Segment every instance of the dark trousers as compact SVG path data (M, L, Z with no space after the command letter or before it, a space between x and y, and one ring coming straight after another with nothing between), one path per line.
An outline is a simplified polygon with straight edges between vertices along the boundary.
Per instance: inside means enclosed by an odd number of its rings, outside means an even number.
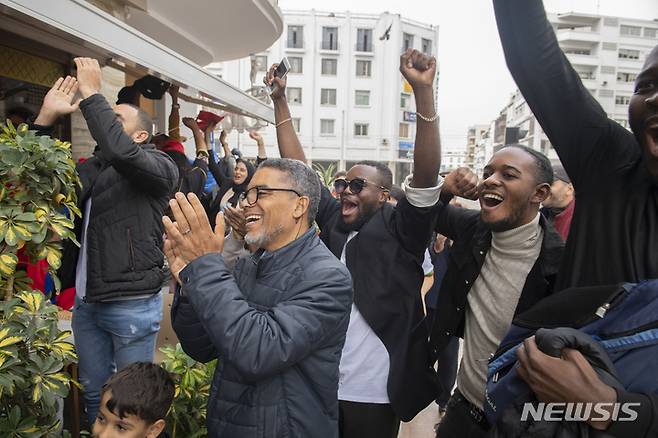
M442 408L446 407L456 381L458 369L459 341L459 337L451 337L446 347L438 356L438 364L437 368L439 385L439 393L436 400L437 404Z
M400 424L400 421L393 411L390 404L356 403L358 402L339 401L339 434L340 438L397 438Z
M446 413L437 429L436 438L484 438L487 434L489 427L483 412L466 400L457 389L448 402Z

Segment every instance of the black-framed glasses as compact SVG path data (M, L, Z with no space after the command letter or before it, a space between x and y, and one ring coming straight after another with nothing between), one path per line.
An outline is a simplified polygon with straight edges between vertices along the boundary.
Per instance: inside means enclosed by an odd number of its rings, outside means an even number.
M348 187L353 194L358 194L364 189L366 185L371 184L385 191L391 191L387 187L377 185L373 183L369 183L366 179L362 178L355 178L349 181L343 178L334 180L334 188L337 194L344 192Z
M246 206L252 206L256 204L262 192L271 192L275 191L284 192L291 192L300 197L304 196L297 191L293 189L285 188L273 188L267 187L255 186L242 193L239 198L240 203L246 202Z

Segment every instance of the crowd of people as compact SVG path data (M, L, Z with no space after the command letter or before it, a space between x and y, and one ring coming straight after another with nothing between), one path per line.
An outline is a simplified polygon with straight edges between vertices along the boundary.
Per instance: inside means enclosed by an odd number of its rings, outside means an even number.
M441 146L435 96L436 59L409 48L400 57L400 73L413 89L417 119L413 171L398 188L387 165L364 160L336 176L327 188L308 162L293 126L286 98L286 80L276 76L274 64L263 80L271 88L280 158L267 158L262 137L256 132L249 134L260 148L254 163L229 147L225 131L218 137L224 154L218 159L209 140L222 118L210 113L180 119L177 86L169 87L172 103L168 129L154 136L151 117L138 106L136 86L124 88L113 108L101 93L101 68L94 58L75 58L77 75L59 79L48 93L31 127L46 136L57 119L80 109L96 145L93 155L77 166L81 181L78 203L83 216L74 224L80 246L66 241L59 275L64 289L75 290L72 322L88 424L95 436L161 437L175 388L169 375L152 362L163 309L162 288L171 272L172 324L184 351L199 363L218 359L207 408L207 427L210 437L290 437L397 438L401 421L409 421L434 401L441 412L436 437L559 436L543 421L525 422L508 414L515 401L501 402L498 370L492 375L497 360L514 353L503 387L526 388L532 402L604 404L608 413L624 402L635 405L636 421L615 421L612 415L584 415L574 428L563 422L560 436L658 437L658 385L628 381L623 369L601 376L601 363L591 358L600 340L611 339L604 326L594 333L568 332L579 341L553 352L545 343L546 331L509 344L516 326L550 329L569 326L574 332L634 295L598 302L599 297L640 282L658 291L658 152L658 45L648 56L636 83L629 109L631 132L610 119L590 94L561 51L540 0L492 0L507 63L516 82L562 161L554 166L544 154L517 143L496 151L480 176L463 167L439 176ZM656 375L656 325L644 325L623 338L642 337L642 345L623 351L637 359L638 375ZM189 130L197 150L193 161L186 156L180 122ZM462 207L459 198L479 200L480 210ZM613 355L603 362L614 365L619 356Z

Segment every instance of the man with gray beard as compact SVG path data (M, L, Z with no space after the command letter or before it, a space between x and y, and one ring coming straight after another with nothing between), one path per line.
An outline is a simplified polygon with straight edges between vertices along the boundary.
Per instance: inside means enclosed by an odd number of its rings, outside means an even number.
M178 193L170 203L176 222L163 218L167 234L165 251L172 272L182 287L172 306L172 322L184 351L197 361L204 362L219 358L213 381L207 415L209 437L263 438L268 437L317 437L336 438L338 434L338 368L349 319L352 297L352 284L349 271L324 245L316 234L313 224L320 200L320 182L314 171L304 163L287 159L271 159L261 164L240 200L246 221L245 243L260 248L253 255L239 260L232 274L222 257L224 243L224 213L218 213L214 232L197 196Z

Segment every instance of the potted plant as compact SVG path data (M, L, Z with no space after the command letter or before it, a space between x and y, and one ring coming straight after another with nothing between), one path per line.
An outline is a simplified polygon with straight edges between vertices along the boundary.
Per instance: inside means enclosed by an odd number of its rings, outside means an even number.
M0 301L0 333L0 437L53 437L62 435L61 422L57 417L59 400L66 396L73 381L64 369L76 360L74 346L67 340L72 333L58 329L58 310L42 292L33 290L31 281L19 264L19 255L27 264L46 259L57 291L60 286L55 273L61 262L62 252L61 239L75 239L73 228L73 215L80 215L76 202L75 186L79 181L71 155L70 144L44 136L40 136L23 124L16 129L8 120L7 125L0 125Z
M212 380L217 360L202 365L185 354L179 343L174 347L163 347L159 350L165 355L161 366L171 374L175 384L175 394L173 403L167 418L167 432L171 438L195 438L207 436L207 430L205 426L207 407Z

